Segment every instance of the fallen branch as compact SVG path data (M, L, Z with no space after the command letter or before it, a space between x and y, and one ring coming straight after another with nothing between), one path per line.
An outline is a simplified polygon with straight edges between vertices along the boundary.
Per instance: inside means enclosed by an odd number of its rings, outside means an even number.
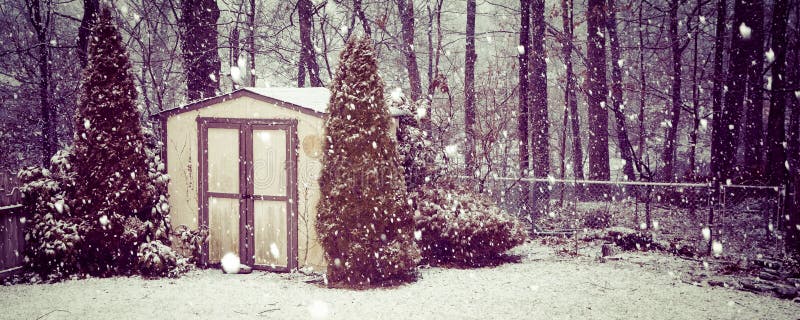
M72 313L66 310L56 309L42 315L37 318L37 320L41 319L55 312L61 311L60 312Z

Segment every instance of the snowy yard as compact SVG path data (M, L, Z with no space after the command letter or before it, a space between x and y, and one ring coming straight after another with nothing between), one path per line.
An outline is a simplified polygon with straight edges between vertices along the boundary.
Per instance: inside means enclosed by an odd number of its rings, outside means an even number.
M52 284L1 286L0 291L0 319L174 319L196 318L219 319L360 319L619 319L796 319L800 314L800 303L726 288L696 286L686 283L693 262L656 254L640 253L625 255L623 260L600 263L586 255L576 258L555 255L553 249L533 242L516 249L523 257L522 261L497 267L467 270L431 268L422 270L420 281L396 288L359 291L324 288L317 284L305 283L311 278L305 276L259 272L247 275L226 275L217 270L201 270L192 272L179 279L143 280L139 277L75 280Z

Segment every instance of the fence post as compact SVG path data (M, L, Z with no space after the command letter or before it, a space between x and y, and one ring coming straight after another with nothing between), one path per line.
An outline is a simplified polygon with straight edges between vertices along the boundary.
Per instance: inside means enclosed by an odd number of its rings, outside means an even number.
M709 237L707 247L707 251L709 256L713 255L714 226L715 213L714 210L717 204L719 197L720 184L717 179L713 179L710 185L709 208L709 213L707 225L709 229Z

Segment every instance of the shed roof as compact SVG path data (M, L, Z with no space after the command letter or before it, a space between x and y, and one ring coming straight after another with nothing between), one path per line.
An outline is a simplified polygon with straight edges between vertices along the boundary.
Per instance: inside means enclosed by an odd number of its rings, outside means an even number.
M330 92L327 88L321 87L299 88L262 88L246 87L234 91L230 93L192 102L186 105L162 111L153 116L163 118L167 118L173 115L195 110L241 97L245 96L277 105L283 107L295 110L320 117L324 117L327 111L327 105L329 100Z
M230 93L192 102L182 106L162 111L153 115L153 117L165 119L173 115L195 110L244 96L271 103L283 107L320 117L326 116L328 103L330 98L330 92L327 88L323 87L293 88L295 87L270 87L266 88L246 87L234 91ZM410 115L409 112L390 106L389 113L394 117Z

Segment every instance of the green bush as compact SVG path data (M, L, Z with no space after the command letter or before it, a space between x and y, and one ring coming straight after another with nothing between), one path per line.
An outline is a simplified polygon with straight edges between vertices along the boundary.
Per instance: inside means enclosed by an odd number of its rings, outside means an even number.
M438 187L428 185L420 188L413 196L417 201L417 211L415 215L417 243L421 250L424 261L434 265L452 265L463 267L489 265L501 262L506 251L525 242L528 237L525 226L520 220L497 207L491 200L464 188L440 183Z

